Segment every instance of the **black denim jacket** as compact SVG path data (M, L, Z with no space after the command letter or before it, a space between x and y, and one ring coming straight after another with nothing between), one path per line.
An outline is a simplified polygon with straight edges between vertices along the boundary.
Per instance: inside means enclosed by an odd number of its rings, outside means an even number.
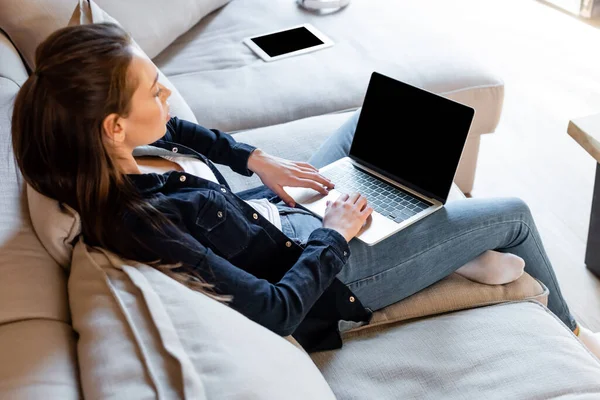
M127 175L141 193L170 218L188 239L188 243L176 242L165 243L152 236L146 222L125 218L126 227L147 243L188 264L193 265L206 281L215 285L216 292L233 295L232 308L281 336L291 335L309 352L340 348L342 344L337 320L370 322L372 314L336 276L342 269L350 255L349 247L342 235L332 229L320 228L313 232L305 245L301 246L285 235L243 200L267 197L273 204L281 199L264 186L233 194L228 184L213 163L227 165L234 171L246 176L254 174L247 167L248 158L255 147L235 141L231 135L214 129L208 129L188 121L173 118L168 122L165 136L150 146L158 150L194 156L206 162L218 179L218 184L184 172L172 171L162 174Z

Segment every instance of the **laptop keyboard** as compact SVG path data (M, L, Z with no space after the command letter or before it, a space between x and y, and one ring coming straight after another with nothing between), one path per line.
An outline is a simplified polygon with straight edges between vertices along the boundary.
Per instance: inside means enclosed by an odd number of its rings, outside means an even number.
M408 219L430 206L429 204L410 194L397 188L382 180L380 180L358 169L351 164L344 163L329 169L321 174L335 183L335 189L342 193L350 194L354 192L359 192L367 198L368 203L374 210L398 223Z

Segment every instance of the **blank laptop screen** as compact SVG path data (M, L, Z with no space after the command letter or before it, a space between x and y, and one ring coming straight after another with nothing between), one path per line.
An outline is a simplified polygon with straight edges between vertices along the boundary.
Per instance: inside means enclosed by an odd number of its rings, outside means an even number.
M411 188L443 202L447 199L474 115L474 110L469 107L378 73L373 72L365 97L350 152L350 156L371 168Z

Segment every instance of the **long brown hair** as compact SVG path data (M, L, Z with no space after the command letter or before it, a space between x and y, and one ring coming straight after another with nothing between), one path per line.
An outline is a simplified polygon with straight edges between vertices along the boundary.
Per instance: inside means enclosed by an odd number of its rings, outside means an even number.
M154 234L162 237L166 241L185 243L187 239L168 218L139 193L105 148L102 136L102 121L112 113L125 117L130 113L132 97L138 83L127 74L133 55L131 37L117 24L102 23L66 27L56 31L37 47L35 55L36 69L22 86L15 100L12 122L12 144L18 166L25 180L37 191L70 206L80 214L84 238L127 259L145 262L191 288L224 303L231 301L231 296L220 295L194 271L193 265L187 265L168 253L162 254L160 248L153 248L125 230L123 220L125 215L133 216L139 221L145 221Z

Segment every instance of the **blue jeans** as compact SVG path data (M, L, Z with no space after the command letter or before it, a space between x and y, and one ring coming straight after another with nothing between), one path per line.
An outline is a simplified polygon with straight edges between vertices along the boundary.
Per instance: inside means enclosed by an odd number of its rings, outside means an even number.
M528 207L520 198L478 199L471 198L449 202L441 209L373 246L368 246L354 238L349 244L351 255L347 264L337 277L353 291L365 307L375 311L401 300L439 281L487 250L513 253L524 259L526 272L546 285L549 290L548 308L572 330L576 330L576 323L562 295L554 272ZM360 111L359 108L318 150L308 162L319 168L348 154ZM312 231L321 225L320 219L299 210L295 212L280 204L283 233L304 243Z

